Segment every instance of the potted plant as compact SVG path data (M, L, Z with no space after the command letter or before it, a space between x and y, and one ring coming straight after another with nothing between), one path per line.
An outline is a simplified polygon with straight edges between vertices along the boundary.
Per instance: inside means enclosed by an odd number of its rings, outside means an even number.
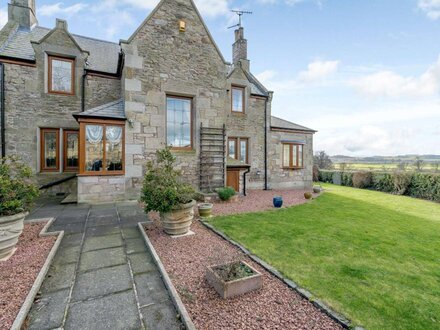
M195 190L192 186L181 181L181 172L174 169L175 159L168 146L167 148L157 151L157 158L155 162L150 161L147 165L147 171L144 178L141 200L145 204L144 208L146 213L153 211L159 212L163 226L165 232L170 235L183 235L188 233L194 217L194 207L196 203L194 199Z
M212 212L213 204L211 203L202 203L198 205L199 216L202 218L208 218L212 217Z
M38 189L32 182L32 170L24 164L16 157L7 157L0 160L0 260L4 261L11 257L14 253L16 249L16 245L24 227L24 219L35 198L39 195Z
M304 195L305 199L309 200L312 199L313 196L312 193L309 192L305 192Z
M218 292L221 297L225 299L240 295L255 290L262 288L262 274L244 261L236 261L225 264L213 266L207 268L206 277L209 284Z

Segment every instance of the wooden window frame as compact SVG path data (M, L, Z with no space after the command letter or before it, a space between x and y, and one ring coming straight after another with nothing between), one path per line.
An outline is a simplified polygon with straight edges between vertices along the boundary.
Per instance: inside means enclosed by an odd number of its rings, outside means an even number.
M48 55L48 93L50 94L61 95L71 96L75 95L75 59L71 58L63 57L58 56ZM72 71L71 80L71 91L69 92L57 91L52 89L52 61L54 60L62 61L66 62L70 62L71 64Z
M79 130L63 130L63 171L66 172L78 172L79 170L79 165L78 163L78 167L68 167L67 164L67 138L68 134L77 134L78 136L78 162L80 162L80 137Z
M290 170L294 169L295 170L304 168L304 146L303 144L293 143L282 143L282 163L283 169L286 169ZM285 161L284 163L285 158L284 153L284 146L287 146L286 145L290 146L289 149L289 166L284 166ZM299 166L299 162L300 158L299 153L299 149L300 145L302 147L301 160L302 166ZM293 150L294 146L296 149L296 161L294 164L293 159Z
M190 151L194 150L194 134L193 130L194 120L194 113L193 109L194 99L193 97L189 97L170 94L166 94L165 117L165 135L166 145L169 146L168 141L168 134L167 136L168 124L167 120L168 116L168 98L181 99L190 101L190 117L191 121L190 126L190 146L188 147L175 147L171 146L171 150L176 151Z
M118 176L125 175L125 170L126 166L125 159L125 122L117 120L83 119L80 118L79 121L80 125L79 146L80 151L79 164L79 176ZM99 172L89 171L85 171L86 152L85 143L86 145L85 132L85 125L99 125L104 126L102 145L103 143L103 170ZM118 126L122 127L122 167L122 171L110 171L106 170L106 137L106 126Z
M246 87L234 85L232 85L231 88L231 113L236 114L244 114L246 113L245 108L246 110ZM234 101L233 103L234 97L234 90L241 90L242 94L242 101L243 99L242 106L242 111L234 111L233 107Z
M248 164L249 164L249 138L245 137L229 137L228 140L228 157L230 156L229 153L229 141L234 141L235 147L235 155L234 159L241 161L240 159L241 153L241 141L246 141L246 159L245 163Z
M59 172L60 170L60 129L58 128L41 128L40 131L40 172ZM48 132L55 132L56 134L56 168L46 168L45 165L46 164L45 159L45 133Z

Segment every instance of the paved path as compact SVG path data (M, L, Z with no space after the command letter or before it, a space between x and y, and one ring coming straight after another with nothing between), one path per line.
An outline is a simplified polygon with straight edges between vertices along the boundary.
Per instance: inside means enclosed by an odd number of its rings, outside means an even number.
M55 201L45 201L30 214L29 219L57 217L50 230L65 230L65 236L40 291L41 293L33 305L29 315L29 329L49 329L62 328L67 330L74 329L181 329L181 324L177 319L177 314L155 264L146 248L137 226L138 222L146 220L146 216L135 203L110 204L97 206L79 205L60 205Z

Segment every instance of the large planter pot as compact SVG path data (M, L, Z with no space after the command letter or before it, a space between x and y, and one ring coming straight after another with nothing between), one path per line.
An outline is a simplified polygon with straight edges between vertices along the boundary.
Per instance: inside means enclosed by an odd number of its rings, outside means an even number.
M14 215L8 216L4 216L0 217L0 262L8 259L15 253L16 249L16 245L24 227L24 219L28 213L22 213Z
M170 235L184 235L188 233L194 217L194 207L197 203L194 200L187 204L183 204L175 208L170 212L161 214L161 221L165 232Z
M213 204L211 203L203 203L198 205L199 216L202 218L209 218L212 216L212 212Z
M313 192L316 193L321 193L322 189L322 187L317 185L313 186Z
M244 267L248 268L250 271L248 275L243 277L231 280L225 280L222 278L218 268L228 266L228 265L211 266L207 268L206 277L209 284L218 292L221 297L225 299L240 295L256 290L260 289L262 286L262 277L261 273L247 263L240 261L239 263Z

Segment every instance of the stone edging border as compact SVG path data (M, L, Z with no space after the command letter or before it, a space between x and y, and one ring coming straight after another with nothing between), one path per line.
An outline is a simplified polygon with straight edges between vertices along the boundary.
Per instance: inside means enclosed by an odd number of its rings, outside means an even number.
M339 324L346 329L352 329L353 327L352 323L346 318L340 314L334 311L320 300L313 298L313 294L307 290L301 287L296 283L286 278L279 272L274 268L258 257L254 255L248 250L244 247L231 239L223 233L214 228L213 226L206 222L200 219L200 223L220 237L241 250L242 252L255 262L279 279L284 283L291 289L296 292L309 301L316 307L327 315ZM354 327L355 330L364 330L364 328L359 326Z
M52 224L55 220L55 218L43 218L29 221L25 221L25 224L43 222L47 222L41 231L39 235L41 237L54 236L58 236L46 259L46 260L42 267L33 284L13 323L10 330L20 330L24 323L30 310L36 296L46 276L50 266L64 236L64 231L49 232L47 231Z
M143 237L149 251L152 255L153 259L159 270L162 276L163 281L170 295L172 300L180 315L181 320L187 330L197 330L191 319L179 295L171 281L168 274L159 257L150 240L147 235L143 226L144 224L148 224L150 222L139 222L138 227Z

